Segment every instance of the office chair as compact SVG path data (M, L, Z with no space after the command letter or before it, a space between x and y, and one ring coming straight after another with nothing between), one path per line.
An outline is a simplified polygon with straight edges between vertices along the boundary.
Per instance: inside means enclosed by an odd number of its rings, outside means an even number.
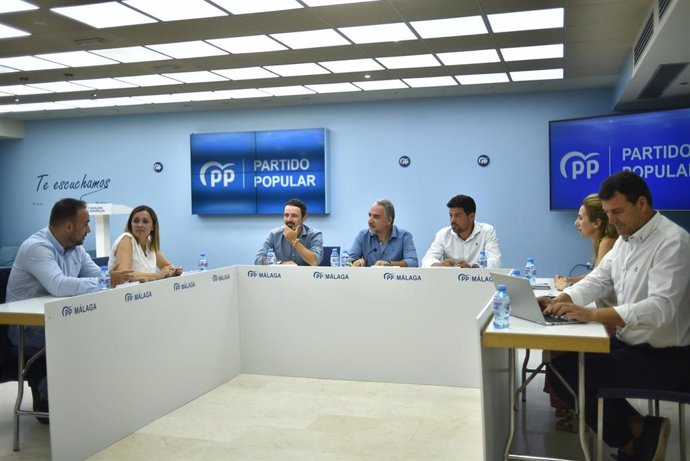
M340 246L324 246L323 249L323 258L319 266L323 266L327 267L331 265L330 263L330 259L332 251L336 249L340 255Z
M597 422L597 460L603 461L603 407L604 399L609 398L614 399L627 398L647 399L649 404L649 413L653 415L659 415L659 401L665 401L678 403L679 418L680 461L687 461L685 430L685 404L690 404L690 388L683 391L670 391L643 389L625 388L600 388L597 392L598 403Z

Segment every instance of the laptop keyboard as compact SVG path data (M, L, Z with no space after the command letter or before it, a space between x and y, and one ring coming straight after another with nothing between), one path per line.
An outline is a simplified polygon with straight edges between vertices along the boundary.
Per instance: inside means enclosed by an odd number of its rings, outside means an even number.
M579 323L579 321L574 319L567 319L563 317L551 315L544 315L544 318L547 323L552 324L562 324L575 323Z

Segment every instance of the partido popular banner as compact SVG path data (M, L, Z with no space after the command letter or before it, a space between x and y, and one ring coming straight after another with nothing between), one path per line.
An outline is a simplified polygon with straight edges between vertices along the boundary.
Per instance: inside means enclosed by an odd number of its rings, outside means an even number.
M327 187L327 154L326 129L310 129L194 134L190 136L192 209L192 214L279 214L283 212L285 202L293 198L298 198L306 203L310 214L328 214Z
M664 210L690 210L690 158L690 109L665 111L561 121L551 121L550 126L550 159L551 209L578 208L582 199L588 194L597 192L602 181L611 174L623 170L631 170L643 177L650 187L655 208Z

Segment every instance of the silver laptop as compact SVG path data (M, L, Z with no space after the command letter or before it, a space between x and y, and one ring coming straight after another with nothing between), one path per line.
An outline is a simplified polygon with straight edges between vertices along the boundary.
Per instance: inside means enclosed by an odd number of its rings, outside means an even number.
M583 323L575 319L568 320L560 317L544 315L534 294L534 289L526 278L507 275L491 272L492 280L496 287L501 284L505 285L511 304L511 316L513 316L544 325L558 325L578 323Z

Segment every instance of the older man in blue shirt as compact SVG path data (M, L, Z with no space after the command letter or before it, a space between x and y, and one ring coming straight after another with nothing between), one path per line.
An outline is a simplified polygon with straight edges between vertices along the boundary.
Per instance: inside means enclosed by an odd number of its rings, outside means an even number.
M67 198L59 201L53 206L48 227L37 232L24 241L18 251L9 276L6 297L7 302L16 301L49 295L62 297L80 295L98 290L98 277L101 271L81 245L89 231L89 215L84 201ZM47 411L47 383L44 364L34 364L29 373L28 378L34 398L34 411ZM32 357L45 346L44 327L25 327L25 354ZM114 284L121 283L132 271L115 271L110 272ZM12 344L17 346L19 337L18 326L11 326L8 330L8 336Z
M411 233L394 225L395 211L393 204L388 200L382 199L377 201L370 207L368 222L368 229L360 231L351 247L349 254L353 267L372 266L385 266L418 267L418 260L416 251Z

